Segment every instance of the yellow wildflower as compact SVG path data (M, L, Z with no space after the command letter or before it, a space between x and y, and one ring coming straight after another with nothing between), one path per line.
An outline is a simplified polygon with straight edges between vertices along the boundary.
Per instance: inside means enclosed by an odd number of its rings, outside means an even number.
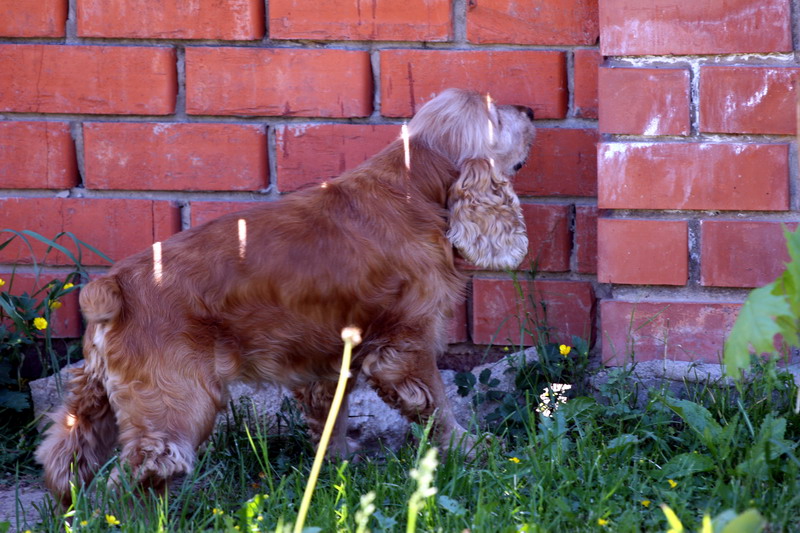
M64 290L68 290L74 287L74 284L72 283L66 283L63 287Z
M673 489L678 485L678 483L671 479L668 479L668 482L670 486L670 488L674 488Z
M38 317L33 320L33 324L35 328L39 330L43 330L47 328L48 327L48 323L46 319L42 317Z
M508 460L516 464L520 463L520 459L516 457L512 457Z
M49 305L49 306L51 310L55 310L59 309L63 306L62 302L61 302L57 300L53 300Z
M643 507L647 508L650 506L651 502L651 501L646 499L640 502Z
M4 286L6 284L5 279L4 281L1 277L0 280L0 287Z
M80 522L80 526L82 527L86 527L88 524L89 523L88 520L83 520Z
M597 520L597 524L600 526L604 526L608 525L609 521L605 519L601 518L598 518Z
M107 524L111 526L116 526L120 525L120 521L113 515L107 515L105 516Z
M566 357L571 351L571 347L563 344L559 346L559 350L561 355Z

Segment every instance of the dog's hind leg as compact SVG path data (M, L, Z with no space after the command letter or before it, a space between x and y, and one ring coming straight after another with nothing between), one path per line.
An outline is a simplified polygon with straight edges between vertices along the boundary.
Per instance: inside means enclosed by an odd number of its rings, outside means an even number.
M328 416L338 382L328 381L315 381L293 389L294 395L303 408L310 434L315 443L319 442ZM349 408L348 401L349 391L354 380L348 382L348 387L336 418L331 439L329 443L327 453L328 457L337 457L342 458L347 457L352 450L347 438L347 430L349 414Z
M211 392L214 388L180 376L173 375L163 378L169 382L146 384L140 381L122 384L117 387L112 398L117 414L120 432L119 440L121 445L120 462L123 468L129 468L134 481L161 491L174 475L191 473L195 461L197 448L212 432L221 399ZM112 472L112 482L117 484L121 471Z

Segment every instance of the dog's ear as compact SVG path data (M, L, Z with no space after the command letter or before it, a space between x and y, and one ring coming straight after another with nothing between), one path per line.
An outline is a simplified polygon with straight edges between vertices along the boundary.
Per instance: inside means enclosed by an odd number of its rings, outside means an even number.
M470 159L463 163L460 175L450 189L448 200L450 219L447 237L463 256L478 267L497 270L514 269L520 264L529 249L525 225L518 199L508 179L496 171L491 161L484 159Z

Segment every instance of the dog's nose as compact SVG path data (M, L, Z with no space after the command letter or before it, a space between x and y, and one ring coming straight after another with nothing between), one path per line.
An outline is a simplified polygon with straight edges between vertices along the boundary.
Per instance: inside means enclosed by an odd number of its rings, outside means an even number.
M522 111L532 122L534 119L534 114L533 110L529 107L525 106L520 106L520 111Z

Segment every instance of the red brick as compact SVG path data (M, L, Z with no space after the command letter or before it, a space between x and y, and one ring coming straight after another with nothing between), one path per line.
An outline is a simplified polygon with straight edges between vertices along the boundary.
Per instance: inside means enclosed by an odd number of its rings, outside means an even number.
M700 73L699 127L701 131L720 133L796 134L797 122L796 112L797 104L796 88L800 69L781 67L702 67Z
M364 5L350 0L328 0L321 2L314 0L270 0L269 5L269 21L270 37L276 39L414 41L445 41L451 38L451 13L450 2L446 0L407 0L403 2L373 2Z
M63 305L58 309L52 310L48 326L54 338L77 338L81 336L82 330L82 322L78 302L78 290L74 290L57 300ZM44 300L49 291L43 291L33 296L47 284L56 279L62 281L66 278L62 272L41 272L38 278L32 273L24 273L8 271L0 271L0 278L7 282L0 291L19 296L25 293L35 297L38 302ZM8 325L11 321L3 321Z
M599 68L599 130L603 133L646 135L688 135L690 131L690 78L688 69L638 68Z
M163 47L86 46L69 45L8 44L0 46L0 72L13 72L14 76L0 76L0 111L44 113L132 114L164 115L174 113L177 90L176 58L174 49Z
M77 32L79 37L184 39L254 40L263 38L265 32L263 0L228 0L224 2L187 2L183 0L128 0L124 2L109 2L105 0L77 0Z
M84 123L85 168L84 182L88 189L145 190L202 190L206 191L239 190L257 191L266 188L268 184L267 145L266 131L263 125L177 123Z
M783 235L783 223L770 221L714 220L703 220L701 224L701 284L708 286L739 287L760 287L775 280L785 270L785 263L790 260ZM795 228L797 224L788 224L790 231Z
M0 5L0 36L11 37L65 37L65 28L68 12L68 0L1 0Z
M78 185L78 175L75 150L68 124L61 122L22 121L18 122L0 122L0 188L36 188L65 189Z
M562 272L570 270L571 235L569 227L570 205L542 204L527 204L522 204L522 210L526 225L529 242L529 253L520 265L521 269L536 271L549 271Z
M599 208L625 209L746 210L766 210L783 211L789 209L789 190L788 145L779 144L732 143L606 143L599 145L598 168Z
M380 52L381 72L381 114L388 117L411 117L418 107L446 88L453 87L467 88L482 92L489 92L496 101L502 104L524 104L533 108L537 119L564 118L566 114L568 93L564 52L546 51L468 51L446 50L384 50Z
M598 135L597 130L587 129L537 128L536 138L531 150L529 161L514 178L514 187L519 194L538 196L597 196L597 147Z
M620 300L615 301L607 300L600 303L602 358L605 365L618 366L634 362L643 362L653 360L668 360L713 363L721 363L724 341L735 321L740 305L733 303L668 301L637 302Z
M598 119L598 70L604 59L597 49L577 49L573 51L574 63L574 85L573 98L575 116L581 118Z
M673 0L602 0L599 11L601 52L606 56L637 55L669 55L784 52L792 50L790 0L784 0L697 0L677 3Z
M552 342L570 343L572 335L588 339L593 335L594 295L590 282L544 280L515 282L511 279L491 278L474 278L473 284L472 337L475 344L514 345L530 345L536 343L530 333L545 327L550 328Z
M0 198L0 227L18 230L31 230L50 240L63 231L72 232L77 238L101 251L116 261L150 246L153 242L163 240L180 230L180 216L178 208L165 201L114 199L36 198ZM30 250L17 239L17 243L7 246L0 254L0 262L31 263ZM85 251L81 262L87 266L108 266L107 262L92 252ZM70 265L71 261L60 252L51 252L46 259L47 264ZM75 247L71 239L66 236L57 241L75 254ZM42 260L46 246L36 243L33 247L37 260Z
M598 249L597 238L598 210L596 206L590 205L575 205L575 225L574 246L575 250L574 254L576 258L575 265L575 272L583 274L593 274L597 272L597 261Z
M384 148L399 137L401 127L394 125L330 124L322 125L289 125L276 127L276 136L277 187L280 192L290 192L327 180L355 167Z
M597 42L599 33L598 24L598 0L541 0L534 3L526 0L480 0L469 2L467 14L467 40L476 43L497 43L551 45L591 45Z
M372 78L369 52L332 49L316 49L205 47L191 47L186 49L186 101L187 113L195 115L244 115L343 117L369 116L372 111Z
M195 227L227 214L234 213L256 207L264 203L259 201L193 201L191 204L191 226Z
M607 219L600 218L598 222L598 282L625 284L662 285L685 285L688 279L688 225L687 221L661 220Z
M468 342L469 340L467 324L467 307L466 302L461 302L453 311L453 315L448 321L448 343L452 344L459 343Z

